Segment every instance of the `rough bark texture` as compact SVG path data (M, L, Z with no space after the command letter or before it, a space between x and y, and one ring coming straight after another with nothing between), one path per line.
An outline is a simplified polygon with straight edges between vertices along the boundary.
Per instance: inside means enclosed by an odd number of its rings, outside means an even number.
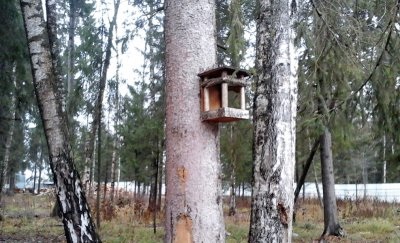
M293 40L294 34L293 23L296 17L296 2L291 0L279 1L259 0L259 14L257 22L256 61L257 74L256 81L256 88L254 100L254 123L253 160L252 203L249 242L291 242L292 234L293 186L295 162L295 123L297 99L297 81L296 72L297 66Z
M74 166L73 158L70 149L67 126L66 127L65 115L62 111L62 105L59 97L55 75L50 50L49 40L43 16L41 1L35 0L22 0L21 3L30 56L35 91L46 136L49 153L50 164L53 174L56 190L57 200L60 206L61 216L64 226L65 234L68 242L99 242L100 240L97 234L89 212L89 208L85 196L79 176Z
M225 242L225 235L220 181L221 171L219 157L219 132L218 125L201 122L200 111L200 81L196 75L202 71L215 65L216 61L215 16L215 1L201 0L170 0L165 2L166 73L167 80L166 89L166 185L167 189L166 198L166 213L165 242Z

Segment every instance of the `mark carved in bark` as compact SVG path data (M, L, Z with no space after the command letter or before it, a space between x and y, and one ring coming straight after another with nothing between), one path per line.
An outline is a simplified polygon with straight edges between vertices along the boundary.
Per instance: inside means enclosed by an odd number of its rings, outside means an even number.
M178 168L178 171L177 171L179 179L181 185L184 185L186 182L187 176L187 172L186 168L182 166L183 167Z
M286 227L288 227L288 216L287 211L283 204L282 203L278 203L277 208L281 223Z
M178 218L175 231L173 243L180 243L182 242L189 243L193 242L192 229L192 219L187 215L179 215Z

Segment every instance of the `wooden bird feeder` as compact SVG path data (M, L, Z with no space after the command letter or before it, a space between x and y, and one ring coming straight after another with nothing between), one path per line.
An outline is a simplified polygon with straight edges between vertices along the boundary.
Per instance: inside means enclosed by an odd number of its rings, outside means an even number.
M220 67L214 69L208 70L197 75L201 78L201 117L202 121L215 122L230 122L245 119L249 119L249 112L245 107L245 86L246 86L244 78L250 76L245 70L238 70L228 67Z

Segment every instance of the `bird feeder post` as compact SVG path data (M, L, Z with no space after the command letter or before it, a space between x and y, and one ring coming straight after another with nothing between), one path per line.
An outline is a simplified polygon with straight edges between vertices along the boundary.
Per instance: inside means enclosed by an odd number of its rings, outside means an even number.
M203 90L204 94L203 93L204 97L204 111L209 111L210 109L209 95L209 91L207 87L206 86Z
M245 110L245 88L243 85L240 89L240 106L242 110Z
M225 108L223 107L228 107L228 84L226 83L222 83L221 85L222 101L222 107Z

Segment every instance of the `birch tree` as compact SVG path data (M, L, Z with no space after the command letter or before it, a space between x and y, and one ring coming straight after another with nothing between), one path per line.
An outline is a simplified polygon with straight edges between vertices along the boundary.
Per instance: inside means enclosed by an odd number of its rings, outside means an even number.
M291 242L292 231L293 189L295 158L295 124L297 96L297 81L296 72L297 66L293 39L294 35L294 22L296 18L296 10L297 4L295 0L278 1L260 0L258 4L259 8L257 23L256 54L256 89L254 99L254 109L253 170L251 216L249 242Z
M199 80L197 74L214 65L216 60L215 19L215 1L201 0L167 0L165 6L166 71L166 163L166 213L165 242L225 242L225 234L223 217L220 178L219 147L219 135L218 124L201 123L200 114Z
M70 242L101 242L95 231L95 227L90 215L90 211L80 179L79 175L75 167L70 144L68 130L66 123L65 114L62 109L61 96L57 87L57 82L54 65L52 61L50 42L43 15L43 11L41 1L35 0L20 0L29 51L34 87L48 145L50 165L56 187L56 194L58 202L60 206L61 216L67 241Z

